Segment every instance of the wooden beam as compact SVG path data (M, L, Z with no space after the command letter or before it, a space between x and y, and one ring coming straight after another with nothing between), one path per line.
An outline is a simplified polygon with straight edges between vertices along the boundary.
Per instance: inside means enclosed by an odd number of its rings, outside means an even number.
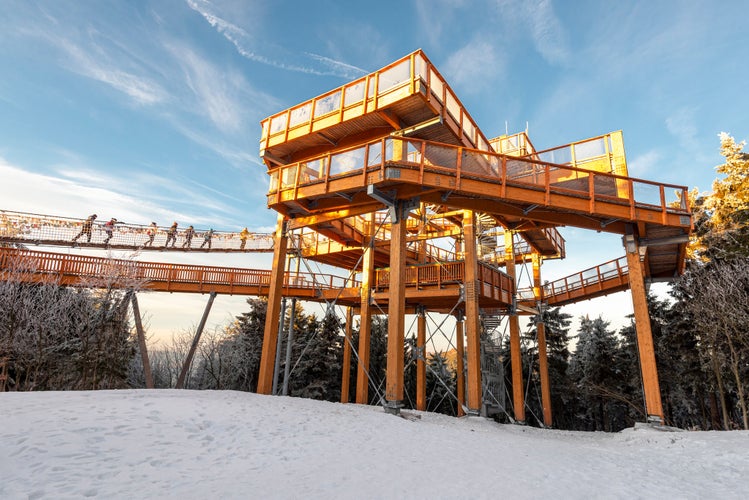
M209 314L216 296L216 292L210 292L208 303L205 308L200 322L195 333L191 346L185 359L179 376L175 388L180 389L184 388L184 383L198 345Z
M543 418L545 427L552 427L552 414L550 390L548 371L547 346L546 343L545 326L541 316L543 296L543 291L541 279L541 268L542 260L540 255L534 252L532 255L533 277L533 290L534 296L539 312L536 323L539 364L539 372L542 397Z
M634 311L637 341L647 417L649 421L662 424L664 417L661 398L650 319L647 302L647 293L645 288L643 267L640 257L636 233L630 228L630 234L625 235L624 240L629 273L629 280Z
M274 241L274 256L272 265L263 342L259 371L257 394L271 394L273 382L274 363L275 359L281 301L284 280L287 244L286 224L284 216L279 213Z
M372 289L375 280L374 263L374 249L372 245L375 227L374 220L374 213L369 213L367 220L367 224L365 232L365 243L363 248L362 269L362 285L361 283L359 342L358 346L359 362L357 366L356 391L356 404L368 404L368 390L371 337L372 297Z
M395 206L399 221L391 223L390 277L389 292L388 339L387 348L386 393L386 410L395 413L399 413L403 398L404 358L405 310L405 277L406 257L407 217L401 215L401 201Z
M417 378L416 383L416 410L426 411L426 356L425 344L426 340L426 312L423 307L419 307L417 314L417 331L416 348L417 352L416 371Z
M481 333L479 303L478 262L477 257L475 222L475 216L473 211L465 210L463 216L465 264L465 284L464 288L465 302L465 318L467 349L467 365L468 383L467 408L470 413L479 415L482 404L481 359L480 337Z
M131 296L132 307L135 325L138 339L138 343L142 361L146 387L148 389L154 389L154 383L150 364L142 321L136 294L133 290Z

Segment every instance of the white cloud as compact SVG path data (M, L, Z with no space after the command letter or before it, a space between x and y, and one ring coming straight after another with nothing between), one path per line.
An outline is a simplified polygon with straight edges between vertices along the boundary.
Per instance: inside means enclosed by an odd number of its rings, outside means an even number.
M213 4L205 0L186 0L187 5L199 14L219 33L234 46L237 52L246 59L280 69L302 73L323 76L336 76L344 78L355 78L367 72L349 64L320 55L307 53L306 55L316 62L322 63L326 69L321 69L300 64L286 62L280 57L271 57L261 54L256 47L260 44L251 34L239 26L226 20L215 13Z
M629 175L633 177L646 178L654 171L656 166L662 161L662 155L656 150L651 150L628 161L628 169Z
M698 129L693 109L687 108L679 108L671 115L666 118L665 123L668 130L674 137L678 139L679 143L685 146L691 145L695 143L695 139L698 133Z
M541 55L550 63L562 64L566 63L569 58L569 53L567 37L562 25L560 21L554 13L551 0L536 0L538 1L524 3L526 12L531 29L531 32L535 46Z
M483 86L489 85L494 79L492 75L500 74L504 71L506 62L502 54L497 52L492 44L479 40L473 40L450 55L448 59L442 66L442 72L452 88L458 93L466 92L470 93L482 90ZM459 87L461 92L456 91Z
M88 52L81 46L62 37L49 40L69 56L64 64L70 71L106 84L127 95L138 104L150 105L165 102L168 98L168 93L158 84L150 78L125 71L100 47L96 55Z

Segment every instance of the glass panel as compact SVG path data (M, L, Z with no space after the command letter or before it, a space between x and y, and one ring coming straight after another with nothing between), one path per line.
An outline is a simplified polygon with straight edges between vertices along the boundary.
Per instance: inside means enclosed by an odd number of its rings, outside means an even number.
M440 146L432 144L427 144L425 151L425 163L428 165L434 165L452 169L456 169L457 161L456 163L458 148Z
M300 164L300 185L311 183L319 180L323 178L325 173L324 164L325 166L324 159L320 159L306 162Z
M367 77L368 79L368 86L369 84L367 95L368 98L372 98L374 95L375 89L376 77L372 75Z
M368 166L380 165L383 159L382 156L382 142L377 142L368 146L369 150L368 157Z
M339 91L321 98L316 102L315 107L315 112L314 114L315 118L319 117L339 109L340 105L341 92Z
M365 84L365 80L362 80L352 85L347 87L346 86L344 97L344 106L347 107L359 102L363 100L364 96Z
M444 86L442 81L433 70L430 70L430 85L434 94L440 102L442 102L443 96Z
M311 103L306 103L306 104L298 108L291 110L291 113L289 123L289 127L293 127L301 123L309 122L310 118L311 107Z
M571 164L572 161L571 150L569 146L545 152L538 155L540 160L544 162L553 163L561 165L566 165Z
M410 76L410 60L405 60L400 63L380 73L379 80L378 91L379 95L389 89L409 80Z
M466 119L463 124L463 130L465 134L469 139L475 143L475 128L472 123L468 120Z
M422 78L426 80L427 74L427 66L426 61L422 55L418 54L415 58L415 76Z
M421 157L420 142L417 146L413 143L409 142L407 145L407 161L415 163L421 163Z
M460 107L457 101L452 92L448 92L447 99L446 97L447 102L446 106L448 111L453 117L456 121L460 121Z
M285 112L273 118L272 117L270 130L271 134L275 134L279 132L284 130L286 126L287 116L287 112Z
M295 182L296 177L297 167L295 166L291 166L289 167L285 167L282 171L282 186L281 184L282 189L285 188L293 187Z
M363 168L364 160L364 147L333 155L331 158L330 176L339 175Z
M464 152L461 162L461 169L463 172L489 176L495 175L497 166L496 162L496 158L474 152ZM495 160L494 166L490 160L491 159Z
M634 193L634 199L636 203L640 203L658 206L661 206L660 190L658 185L648 184L634 181L633 185Z
M270 172L269 192L272 193L277 191L278 189L278 171Z
M592 157L602 156L606 154L604 138L594 140L585 142L574 145L576 162L579 162Z

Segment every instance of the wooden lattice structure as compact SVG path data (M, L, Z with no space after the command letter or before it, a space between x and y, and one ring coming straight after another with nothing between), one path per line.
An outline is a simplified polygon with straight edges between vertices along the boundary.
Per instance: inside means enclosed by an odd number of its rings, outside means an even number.
M270 178L267 206L279 212L258 391L270 394L287 252L291 248L308 258L347 269L360 276L357 311L361 322L356 402L367 402L365 371L368 360L373 295L379 294L377 305L388 313L387 408L397 412L403 398L403 345L406 314L427 311L454 312L456 299L442 283L429 287L427 281L435 282L433 269L460 264L459 328L464 331L468 390L463 403L471 413L481 410L480 314L491 309L509 317L513 376L515 420L524 421L518 314L537 312L536 305L544 302L562 304L627 288L632 290L647 410L650 419L661 421L663 417L645 291L646 282L669 280L683 272L686 245L692 224L685 188L628 177L621 131L538 152L525 133L491 139L484 135L451 88L422 51L416 51L380 70L262 120L261 154ZM544 259L565 257L564 241L556 230L560 226L572 226L622 235L627 256L543 287L540 266ZM545 423L551 424L543 326L539 324L539 346ZM516 288L516 263L532 260L534 283L527 292ZM452 239L452 255L440 255L438 242ZM296 246L292 243L307 238L318 246Z

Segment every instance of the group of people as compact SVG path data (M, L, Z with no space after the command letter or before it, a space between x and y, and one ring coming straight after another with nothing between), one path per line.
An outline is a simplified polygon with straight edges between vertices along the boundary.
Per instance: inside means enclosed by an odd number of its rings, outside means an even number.
M168 229L166 233L167 237L164 245L164 249L168 247L171 242L171 248L175 248L178 232L178 223L175 221ZM184 238L182 248L190 249L192 244L192 240L196 233L194 226L190 225L183 234ZM207 249L211 249L214 230L211 228L203 234L203 241L200 247L202 249L207 245ZM158 227L153 221L147 230L147 232L149 239L143 246L152 246Z
M75 244L80 237L86 236L87 244L91 242L92 233L94 221L98 218L97 214L92 214L84 221L81 230L72 240ZM103 242L104 245L108 245L114 234L114 225L118 222L116 218L112 218L103 225L103 229L106 234L106 238Z
M91 243L92 232L94 223L97 218L97 214L92 214L83 222L81 230L71 241L76 243L80 237L86 236L87 243ZM166 239L163 248L169 247L171 242L171 248L175 248L177 242L178 230L178 223L175 221L166 231ZM152 222L145 230L148 239L143 243L143 247L153 247L154 241L159 228L156 222ZM117 218L112 218L102 225L103 229L107 236L103 242L107 246L114 235L114 227L118 222ZM184 240L181 247L185 249L191 249L193 237L197 234L195 230L194 226L190 225L182 234ZM200 246L201 249L207 246L207 249L211 249L214 230L215 229L211 228L202 234L203 240ZM251 234L246 226L239 234L240 240L240 249L244 250L247 240Z

